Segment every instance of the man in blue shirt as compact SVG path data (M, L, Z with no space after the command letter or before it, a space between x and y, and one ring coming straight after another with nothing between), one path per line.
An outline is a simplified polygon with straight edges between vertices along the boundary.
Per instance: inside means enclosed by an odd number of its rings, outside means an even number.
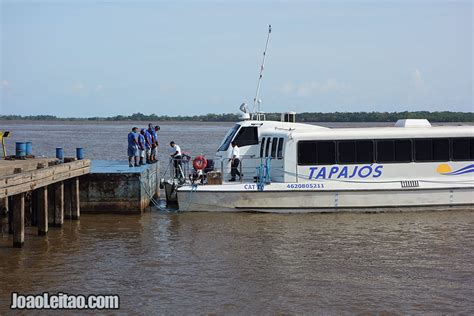
M141 165L145 165L144 160L146 153L146 144L145 133L145 129L141 129L140 133L138 136L138 140L139 154L140 160L139 164Z
M148 126L148 132L150 133L151 137L151 145L150 162L153 163L157 162L157 157L156 159L157 153L157 148L158 144L157 140L156 127L153 127L152 123L151 122Z
M138 132L137 134L138 129L137 127L133 127L131 132L129 132L128 137L128 147L127 154L128 152L129 167L138 166L138 158L139 154L138 149ZM134 159L134 163L133 165L133 161Z
M143 129L145 133L144 132L145 139L146 157L146 162L147 164L151 164L152 163L150 159L151 157L152 139L152 137L148 130Z

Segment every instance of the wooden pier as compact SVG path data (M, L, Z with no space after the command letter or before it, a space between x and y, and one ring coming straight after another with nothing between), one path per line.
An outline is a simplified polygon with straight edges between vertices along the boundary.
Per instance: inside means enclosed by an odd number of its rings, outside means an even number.
M79 160L73 158L65 159L65 163L60 163L57 159L45 158L36 158L21 160L0 160L0 210L4 210L0 216L2 225L8 213L8 227L9 233L13 234L13 247L20 247L24 244L25 226L25 210L27 210L32 225L38 227L38 235L46 235L50 225L59 227L63 225L65 219L79 219L80 213L79 177L89 173L91 163L89 159Z

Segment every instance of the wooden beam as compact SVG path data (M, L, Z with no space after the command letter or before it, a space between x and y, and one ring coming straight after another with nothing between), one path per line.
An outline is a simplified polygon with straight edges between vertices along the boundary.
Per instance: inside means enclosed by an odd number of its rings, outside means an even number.
M0 188L0 198L7 196L13 195L31 190L54 183L66 180L67 179L77 177L86 174L90 173L90 167L86 167L72 171L53 175L35 181L31 180L21 184L19 184L5 188Z
M25 200L25 193L21 193L14 196L13 197L13 247L17 247L21 248L23 246L24 242L25 224L24 226Z
M38 189L37 188L36 199L37 197L38 217L38 235L46 235L48 231L48 191L47 187L42 187Z
M0 177L0 191L9 187L41 180L45 178L52 178L54 181L54 175L58 175L69 172L85 168L91 166L90 160L86 159L84 160L76 161L52 166L45 168L41 168L38 164L38 169L29 171L22 172L21 168L16 168L14 169L18 174L9 175Z
M59 227L63 226L64 220L64 182L60 181L62 182L55 183L54 186L55 190L54 194L55 198L55 209L54 226Z
M79 181L79 177L77 177L71 180L71 199L72 197L71 203L72 219L77 220L80 218L80 196Z

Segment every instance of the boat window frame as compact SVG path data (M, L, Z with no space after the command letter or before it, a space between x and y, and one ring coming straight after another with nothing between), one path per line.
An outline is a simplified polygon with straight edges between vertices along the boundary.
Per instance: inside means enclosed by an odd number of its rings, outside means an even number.
M256 126L241 126L241 127L238 132L233 139L238 147L242 147L254 145L258 145L259 142L258 133L259 128ZM248 138L242 139L238 139L247 131L251 129L252 131L252 139Z
M283 152L284 138L282 137L280 137L278 141L277 152L277 159L282 159L283 157Z
M466 161L470 161L474 160L474 137L434 137L430 138L424 137L398 138L373 138L330 140L321 139L315 140L301 140L297 142L297 149L296 153L298 166L323 165L329 165L342 164L346 165L355 164L367 164L370 162L360 162L357 157L357 142L362 141L371 141L373 144L373 163L387 164L392 164L396 163L400 164L416 162L420 163L429 162L433 162ZM335 143L335 148L336 160L332 163L320 163L318 160L318 144L321 142L331 142ZM349 141L355 141L356 162L341 162L339 158L340 154L339 149L340 142L346 142ZM312 163L301 163L300 148L300 143L310 143L315 142L315 157L316 161ZM422 141L425 140L430 140L431 156L430 160L421 160L416 158L416 141ZM449 155L447 160L434 157L434 148L433 142L439 140L448 141L448 145ZM455 153L454 148L454 142L460 139L467 141L468 145L467 154L468 154L467 158L454 158ZM381 142L390 142L393 152L392 159L380 161L379 148ZM409 159L401 159L399 154L397 156L397 146L406 146L409 151ZM409 144L402 144L402 142L406 142Z
M450 141L450 149L451 147L450 157L452 161L467 161L472 160L474 159L474 155L471 156L471 150L472 152L471 144L474 140L474 137L457 137L455 138L451 138ZM456 140L466 140L468 145L467 154L467 158L454 158L455 154L454 141Z
M337 157L336 140L301 140L297 142L297 152L296 150L297 158L297 165L301 166L322 165L332 165L337 164ZM300 150L300 146L305 143L315 143L316 147L316 162L306 163L302 163L301 161ZM332 143L334 150L334 154L332 158L333 158L334 162L333 163L329 162L320 163L318 157L318 151L319 143L323 143L322 142L330 144L331 143Z
M271 138L272 137L267 137L266 145L265 150L265 158L269 157L270 150Z
M224 152L227 151L230 145L233 138L236 134L239 129L240 129L241 125L240 124L236 124L230 129L229 129L220 146L218 147L217 152L224 151Z
M276 158L277 150L278 141L278 137L273 137L272 139L272 143L270 157L272 158Z
M264 155L265 143L266 137L262 137L260 149L260 158L263 158L264 157L263 153Z

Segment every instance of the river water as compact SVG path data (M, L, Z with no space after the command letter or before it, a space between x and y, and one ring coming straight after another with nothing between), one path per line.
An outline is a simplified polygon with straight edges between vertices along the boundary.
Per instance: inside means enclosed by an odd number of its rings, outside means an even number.
M474 314L474 212L470 210L445 211L440 212L360 214L333 214L167 213L152 211L141 216L82 215L80 221L66 221L63 228L50 228L47 238L37 237L35 228L27 227L24 247L18 250L11 247L11 236L4 234L0 240L0 314L8 313L11 292L33 294L62 292L72 294L119 294L121 301L119 313L162 314L266 314L442 313ZM73 156L75 147L84 147L88 158L125 159L125 141L131 123L92 123L0 122L0 129L9 129L14 133L8 147L11 153L14 141L33 141L34 154L54 156L54 147L64 147L67 156ZM166 158L168 141L174 140L190 153L212 155L231 123L162 123L160 135L160 156Z

